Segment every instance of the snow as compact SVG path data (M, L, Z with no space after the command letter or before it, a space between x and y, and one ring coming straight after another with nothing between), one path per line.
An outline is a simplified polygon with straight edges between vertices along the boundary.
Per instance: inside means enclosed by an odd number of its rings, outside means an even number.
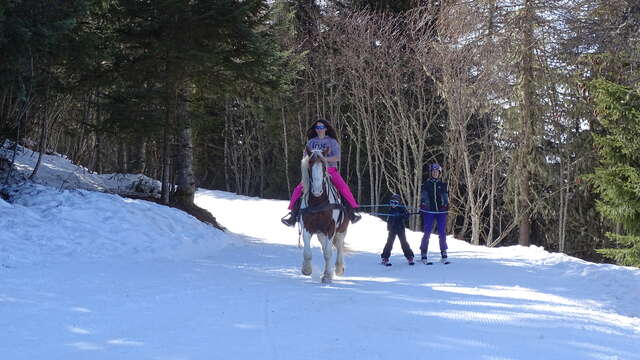
M44 154L40 169L35 177L34 182L60 189L81 189L104 192L117 192L124 193L139 190L149 193L158 193L160 188L160 182L140 174L96 174L83 167L75 165L62 154ZM19 145L15 153L14 166L18 179L27 179L33 171L36 165L39 153ZM6 158L10 163L14 156L14 152L11 148L12 143L8 139L0 148L0 158Z
M195 255L202 255L217 251L225 242L228 236L181 211L146 201L126 199L115 195L78 190L58 191L49 187L34 184L22 187L12 195L12 204L0 208L0 227L2 241L0 245L0 259L5 266L16 266L20 264L34 265L53 262L88 261L119 258L149 259L160 258L191 258Z
M226 192L200 189L195 203L209 209L229 232L214 229L175 209L109 194L26 183L11 190L9 202L0 199L0 359L33 359L357 359L417 358L460 359L640 359L640 269L591 263L536 247L485 248L448 238L451 265L407 265L396 242L390 268L378 264L387 229L381 220L367 215L348 230L345 276L336 276L332 285L320 284L319 274L323 264L318 242L314 240L312 277L300 275L302 256L296 229L284 227L278 219L286 213L287 202L240 196ZM421 233L408 232L408 240L416 252ZM438 240L432 235L430 256L437 261Z

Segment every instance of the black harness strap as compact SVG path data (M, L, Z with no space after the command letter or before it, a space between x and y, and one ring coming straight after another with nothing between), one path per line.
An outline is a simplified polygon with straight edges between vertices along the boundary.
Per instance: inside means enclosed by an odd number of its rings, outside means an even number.
M320 206L312 207L301 208L298 216L301 217L306 214L315 213L331 210L340 210L337 223L341 223L343 216L345 212L345 208L342 204L341 198L336 189L331 182L331 181L325 170L324 173L324 190L327 194L331 193L331 194L339 203L331 203L325 204ZM313 182L313 177L309 175L309 186L312 186ZM312 171L309 169L309 173Z
M300 209L300 215L302 215L310 213L315 213L329 210L333 210L337 209L340 210L344 210L344 206L340 204L323 204L325 205L314 207L309 207Z

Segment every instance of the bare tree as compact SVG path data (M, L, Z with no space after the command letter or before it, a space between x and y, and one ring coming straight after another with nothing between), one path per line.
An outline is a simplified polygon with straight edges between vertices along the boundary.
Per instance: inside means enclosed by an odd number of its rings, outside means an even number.
M71 106L71 97L67 95L56 95L54 96L48 96L43 100L42 109L37 115L41 123L40 132L39 136L40 140L38 148L39 153L37 161L32 173L28 178L33 181L41 165L43 154L48 153L48 144L51 131L58 121L60 121Z
M419 207L421 186L423 179L423 170L430 158L429 154L437 151L429 141L439 136L438 121L444 117L444 108L441 97L437 94L434 82L422 69L422 65L417 56L419 44L416 36L406 36L407 23L403 16L393 17L380 17L372 24L377 30L377 37L373 60L379 65L372 68L376 96L382 104L383 122L385 136L381 138L380 142L384 163L384 177L388 190L401 194L406 204L415 209ZM418 229L419 225L418 218L411 217L410 228Z
M469 218L471 222L471 243L480 244L481 238L489 235L484 230L484 212L494 203L495 185L492 175L501 158L495 148L494 125L489 114L495 104L495 97L502 85L497 65L497 57L502 54L488 34L489 13L469 2L450 2L439 10L435 19L433 12L423 10L415 12L412 22L416 27L426 23L434 23L432 30L437 36L423 36L418 53L424 72L430 76L437 85L439 92L446 101L449 124L447 131L448 165L451 174L461 174L461 184L454 177L450 187L454 197L465 200L466 205L463 209L465 219ZM456 194L462 184L466 194L460 197ZM486 244L491 241L485 237Z
M358 195L360 194L362 185L360 161L360 153L364 151L369 183L370 204L377 204L381 201L384 176L383 140L386 134L384 119L389 117L383 111L383 107L377 92L377 73L384 64L380 62L380 56L377 48L380 34L380 26L383 20L376 15L364 13L353 13L344 17L336 18L332 26L333 42L341 61L341 68L346 84L345 96L351 107L351 111L345 119L346 128L352 138L357 142L357 156L356 171L358 178Z

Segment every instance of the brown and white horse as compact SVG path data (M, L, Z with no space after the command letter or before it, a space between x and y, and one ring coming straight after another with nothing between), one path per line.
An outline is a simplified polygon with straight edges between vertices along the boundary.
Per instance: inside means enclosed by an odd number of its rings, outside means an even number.
M340 195L332 183L327 168L326 151L307 149L305 151L306 155L301 162L301 168L303 188L302 202L300 211L302 215L301 226L303 230L303 240L304 244L302 274L311 276L312 270L311 262L312 256L310 245L311 237L315 234L321 243L325 266L322 278L322 283L331 283L333 276L333 271L331 262L333 247L336 249L335 275L342 275L344 271L344 241L349 223L349 215L344 211L350 211L341 205Z

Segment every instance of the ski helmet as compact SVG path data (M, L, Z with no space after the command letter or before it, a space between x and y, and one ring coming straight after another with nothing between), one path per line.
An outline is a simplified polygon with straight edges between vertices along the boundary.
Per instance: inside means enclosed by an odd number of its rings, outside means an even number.
M430 168L430 171L432 171L436 170L442 172L442 168L439 164L435 163L434 163L432 164L431 164L429 168Z

